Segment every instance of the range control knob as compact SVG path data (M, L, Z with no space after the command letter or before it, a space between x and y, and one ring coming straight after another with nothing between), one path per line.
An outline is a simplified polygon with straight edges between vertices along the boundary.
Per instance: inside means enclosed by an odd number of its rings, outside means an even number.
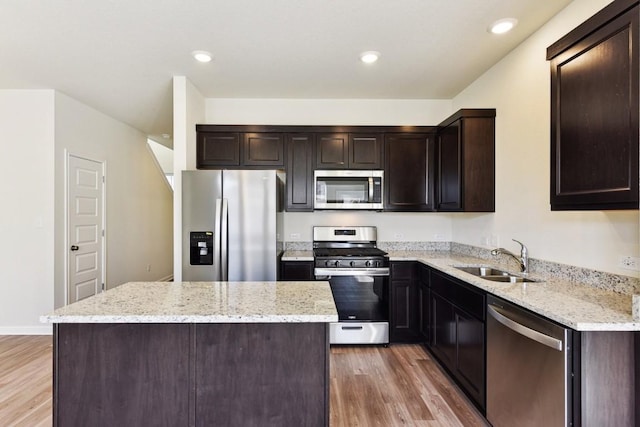
M329 261L325 261L325 263L324 261L325 267L329 267L330 263Z
M365 264L367 266L365 267L370 267L372 266L372 262L371 260L367 260Z
M341 263L341 262L340 260L336 260L335 263L335 267L339 267Z
M351 261L350 264L351 267L355 267L356 266L356 262L355 261Z

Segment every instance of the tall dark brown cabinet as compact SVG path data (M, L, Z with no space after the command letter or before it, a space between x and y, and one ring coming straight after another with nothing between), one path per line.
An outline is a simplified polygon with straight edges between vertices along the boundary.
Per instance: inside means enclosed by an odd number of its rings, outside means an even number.
M639 96L638 35L639 8L637 0L616 0L591 18L552 45L547 50L547 59L551 61L551 174L550 202L552 210L624 209L637 209L639 200L638 173L639 114L638 103Z
M439 125L437 150L438 156L438 194L437 211L495 212L495 109L461 109Z

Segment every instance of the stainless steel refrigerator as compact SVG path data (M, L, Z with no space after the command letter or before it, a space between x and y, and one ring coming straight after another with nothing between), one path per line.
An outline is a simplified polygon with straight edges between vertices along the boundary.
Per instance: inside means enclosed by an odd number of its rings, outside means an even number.
M198 170L182 172L182 281L273 281L277 279L277 259L281 244L278 243L281 220L279 196L281 185L277 170Z

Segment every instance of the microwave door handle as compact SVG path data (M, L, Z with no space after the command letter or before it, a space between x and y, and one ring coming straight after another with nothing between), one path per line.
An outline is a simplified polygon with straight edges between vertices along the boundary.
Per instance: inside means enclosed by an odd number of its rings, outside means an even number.
M368 189L369 203L373 203L374 201L374 181L373 177L369 177L368 180L369 184Z

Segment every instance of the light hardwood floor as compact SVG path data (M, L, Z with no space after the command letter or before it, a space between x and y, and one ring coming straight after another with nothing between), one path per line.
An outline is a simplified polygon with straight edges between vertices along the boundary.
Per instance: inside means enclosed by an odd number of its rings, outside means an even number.
M378 426L488 426L482 417L454 385L450 382L423 348L417 345L393 345L388 348L359 346L347 347L332 347L331 352L331 383L330 402L332 427ZM52 395L52 338L48 336L0 336L0 427L21 426L30 427L51 425Z
M442 372L436 363L421 345L392 345L387 348L375 346L371 347L333 347L331 353L331 390L330 403L332 427L371 426L488 426L485 420L460 391Z
M52 422L51 414L52 408L52 336L0 336L0 426L51 426Z

